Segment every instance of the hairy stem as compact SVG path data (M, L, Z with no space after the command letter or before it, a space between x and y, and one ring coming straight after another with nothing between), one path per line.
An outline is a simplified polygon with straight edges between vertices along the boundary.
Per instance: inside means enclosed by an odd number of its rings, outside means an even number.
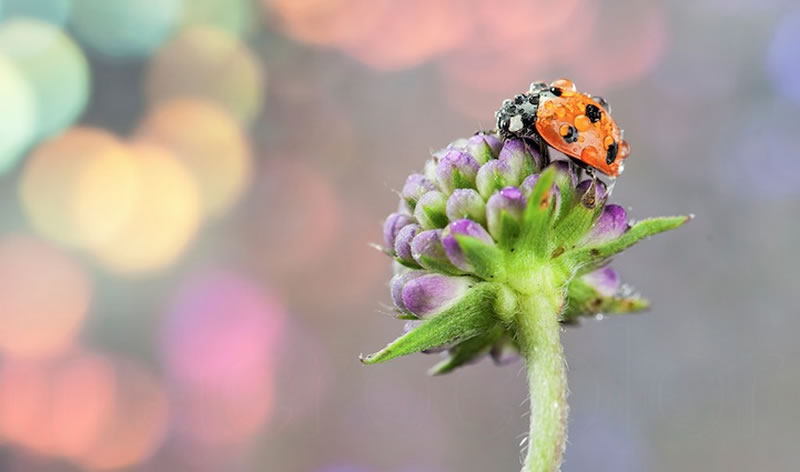
M521 309L516 321L519 335L519 344L525 359L528 371L531 407L528 451L522 472L559 472L566 441L566 430L568 407L566 400L566 373L564 355L560 339L560 329L559 318L563 303L563 294L561 290L551 287L543 287L531 294L522 296L520 301Z

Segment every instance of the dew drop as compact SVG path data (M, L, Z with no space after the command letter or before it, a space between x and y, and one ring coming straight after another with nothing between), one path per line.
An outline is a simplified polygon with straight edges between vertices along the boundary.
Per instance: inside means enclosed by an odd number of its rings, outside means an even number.
M575 117L573 121L574 126L580 131L583 132L591 129L591 121L586 115L582 114Z

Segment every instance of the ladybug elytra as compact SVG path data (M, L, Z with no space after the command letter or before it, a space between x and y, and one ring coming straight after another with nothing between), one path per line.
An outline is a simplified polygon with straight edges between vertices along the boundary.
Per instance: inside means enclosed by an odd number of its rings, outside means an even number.
M579 92L570 80L560 79L548 85L543 82L534 82L527 93L516 95L513 99L505 100L500 110L496 113L497 127L502 135L537 139L581 163L612 177L616 177L623 171L623 161L630 153L629 145L623 138L621 130L611 116L609 106L604 99Z

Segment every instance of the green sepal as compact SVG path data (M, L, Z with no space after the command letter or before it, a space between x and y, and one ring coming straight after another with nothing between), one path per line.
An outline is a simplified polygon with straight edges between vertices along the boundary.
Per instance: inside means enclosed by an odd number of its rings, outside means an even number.
M411 321L420 319L419 317L412 313L399 312L394 315L395 320L396 319L401 320L407 320Z
M462 342L450 349L448 358L438 363L428 371L428 374L434 376L446 374L451 372L457 368L470 363L489 352L495 343L503 335L504 331L501 326L497 325L486 332Z
M496 284L483 282L474 286L459 300L441 312L423 321L417 326L376 353L360 358L362 363L368 365L380 363L402 356L464 341L485 333L497 324L497 319L493 313L494 300L497 289Z
M424 269L449 275L464 275L465 273L453 265L448 261L444 261L422 255L418 257L419 263Z
M571 247L589 232L593 224L602 213L606 200L604 199L589 207L581 203L576 204L572 209L564 214L562 219L556 224L554 230L556 240L561 242L564 248Z
M490 280L494 282L500 281L505 279L505 271L504 256L502 250L496 246L489 244L475 237L455 233L455 237L467 261L473 268L474 273L485 280Z
M552 189L556 171L550 166L541 173L528 199L526 209L523 217L520 238L520 246L536 253L541 254L549 238L549 228L554 209L554 201Z
M586 246L567 252L564 256L572 266L578 268L577 275L582 275L598 268L606 263L610 258L646 238L656 234L677 228L690 220L691 216L678 216L674 217L664 217L645 219L635 224L626 232L618 238L599 244Z
M407 268L415 270L419 270L423 269L422 267L413 260L409 260L407 261L402 259L398 257L394 257L394 260L401 265Z
M574 173L573 169L572 173L562 172L555 172L554 179L554 183L559 190L560 206L561 214L566 215L573 206L577 204L576 200L577 198L576 187L572 179ZM573 164L569 163L570 167L572 168Z
M637 296L630 297L606 296L602 295L592 286L580 278L575 278L570 283L567 290L567 303L561 321L566 324L573 324L581 317L594 316L600 314L624 314L640 312L649 308L650 304L648 300Z
M501 210L499 215L500 219L500 223L499 227L495 232L494 237L500 247L507 248L512 247L519 235L521 230L521 226L520 219L509 212L505 210Z

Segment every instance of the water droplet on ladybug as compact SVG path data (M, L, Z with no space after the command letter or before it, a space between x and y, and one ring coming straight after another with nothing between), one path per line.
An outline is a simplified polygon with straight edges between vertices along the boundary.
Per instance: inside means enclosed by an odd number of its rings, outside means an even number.
M565 115L566 116L567 111L565 107L561 106L558 106L555 111L557 116L562 119Z
M550 84L552 88L553 87L558 88L562 90L562 92L574 92L577 90L575 85L571 80L562 78L554 81Z
M629 156L630 152L630 147L627 141L626 140L622 140L619 145L619 159L623 159Z
M592 146L585 146L581 153L581 160L590 164L590 165L595 162L599 159L600 153L596 147Z
M580 131L582 132L586 131L590 129L592 124L590 120L587 116L582 114L575 117L573 121L574 126Z
M605 148L606 149L607 149L613 145L615 141L613 140L615 139L610 136L606 136L604 139L603 144Z

